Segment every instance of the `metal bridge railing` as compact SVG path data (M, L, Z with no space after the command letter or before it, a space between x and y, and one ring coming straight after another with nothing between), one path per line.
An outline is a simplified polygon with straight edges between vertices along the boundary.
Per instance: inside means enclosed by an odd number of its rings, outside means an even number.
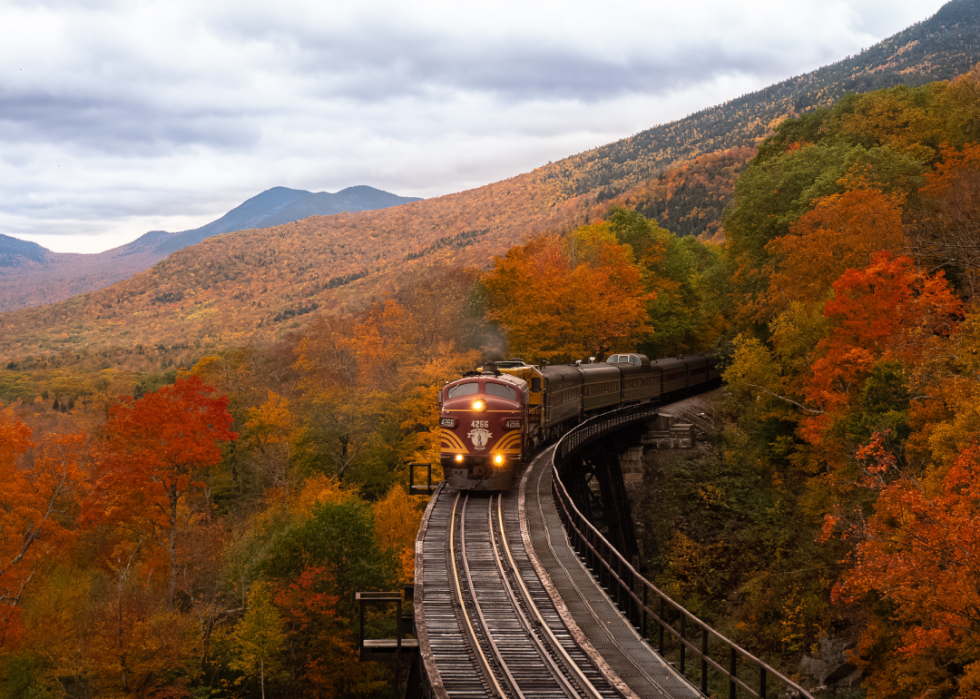
M577 508L560 478L560 471L577 451L619 429L653 417L657 414L656 406L642 405L628 407L590 419L564 436L555 449L552 465L554 476L552 490L560 518L573 546L633 625L649 640L648 626L651 619L657 626L658 650L661 655L676 650L679 656L678 669L686 677L688 651L698 656L701 694L708 695L709 671L721 677L730 699L736 699L740 688L745 695L762 699L773 696L768 683L775 680L796 696L813 699L812 695L800 686L708 625L665 594L639 573ZM738 670L747 663L756 670L745 669L740 678ZM757 687L747 682L752 673L757 680ZM674 648L667 648L667 637L673 639Z

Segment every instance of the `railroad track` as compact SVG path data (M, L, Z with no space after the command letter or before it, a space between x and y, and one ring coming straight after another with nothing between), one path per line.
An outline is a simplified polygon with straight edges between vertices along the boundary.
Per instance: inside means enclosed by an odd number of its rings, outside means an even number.
M520 535L517 498L501 494L471 494L443 491L429 525L445 530L445 576L439 575L435 579L446 581L445 589L428 584L425 591L428 622L427 632L446 692L451 697L497 696L518 699L573 697L602 699L621 696L609 684L571 637L530 563Z

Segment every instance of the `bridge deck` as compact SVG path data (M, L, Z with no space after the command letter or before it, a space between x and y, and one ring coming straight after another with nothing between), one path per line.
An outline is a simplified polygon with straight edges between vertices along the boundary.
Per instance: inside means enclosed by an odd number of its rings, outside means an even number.
M538 457L526 470L520 485L521 528L531 559L570 631L579 641L592 649L589 655L598 656L608 679L620 688L623 694L641 697L665 697L691 699L702 695L648 645L610 599L570 546L557 513L552 495L552 473L549 449Z

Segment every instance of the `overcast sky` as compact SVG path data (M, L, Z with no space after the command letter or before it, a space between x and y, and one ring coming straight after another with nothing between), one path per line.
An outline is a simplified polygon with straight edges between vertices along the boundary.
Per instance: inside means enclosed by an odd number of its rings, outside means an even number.
M683 116L847 56L935 13L944 0L829 0L795 5L782 0L654 2L579 2L358 2L218 0L24 0L0 0L0 232L65 252L96 252L129 242L150 229L177 231L201 226L259 192L277 185L327 192L362 183L404 195L430 197L484 185Z

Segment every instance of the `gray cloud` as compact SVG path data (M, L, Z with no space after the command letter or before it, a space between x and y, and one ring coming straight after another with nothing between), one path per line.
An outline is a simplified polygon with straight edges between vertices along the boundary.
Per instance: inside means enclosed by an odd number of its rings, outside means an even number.
M781 1L755 0L735 6L714 0L694 0L676 8L615 1L603 4L504 1L481 7L453 3L337 5L299 1L274 5L244 0L125 2L0 2L0 231L62 250L94 251L127 242L153 227L177 230L203 224L261 190L276 185L333 190L362 182L404 194L430 196L477 186L684 115L850 54L936 11L943 1L836 0L788 13Z

